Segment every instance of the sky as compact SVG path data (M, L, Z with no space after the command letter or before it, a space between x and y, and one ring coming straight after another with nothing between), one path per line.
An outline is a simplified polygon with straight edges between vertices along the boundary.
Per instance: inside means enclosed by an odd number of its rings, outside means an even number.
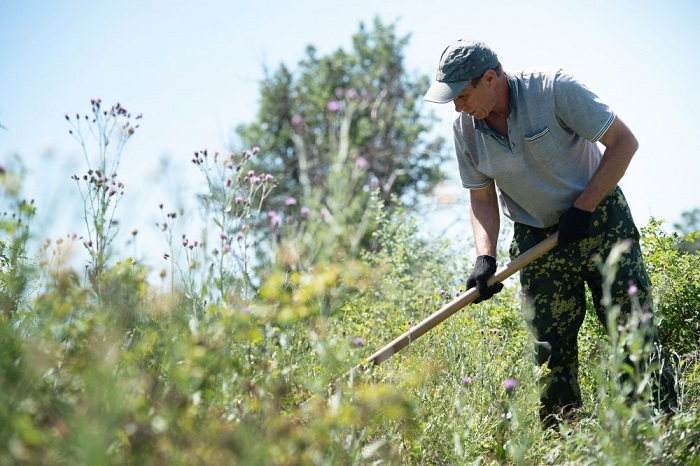
M621 183L638 225L644 225L650 216L676 223L682 212L699 207L700 157L692 136L696 128L692 111L700 110L697 82L700 75L700 3L693 1L597 0L575 1L509 1L365 0L243 1L118 0L104 1L3 0L0 4L0 126L0 164L8 164L18 154L27 167L26 196L35 199L38 209L37 222L55 235L82 233L82 202L70 175L85 171L81 149L69 134L64 115L90 111L90 99L100 98L107 106L118 102L134 114L142 114L141 126L124 151L119 173L126 186L121 230L149 230L160 218L159 204L190 207L200 178L190 161L195 150L228 148L234 127L253 121L259 105L259 84L266 70L274 71L282 62L293 69L311 44L321 55L349 45L361 22L370 26L375 17L395 25L399 36L411 35L404 59L409 72L434 76L440 52L455 38L481 39L495 49L507 72L540 67L566 69L599 95L634 132L641 145ZM459 185L456 161L450 160L446 168L453 178L446 189L455 202L437 223L442 230L465 226L468 198ZM439 116L438 133L450 138L454 107L426 103L424 109Z

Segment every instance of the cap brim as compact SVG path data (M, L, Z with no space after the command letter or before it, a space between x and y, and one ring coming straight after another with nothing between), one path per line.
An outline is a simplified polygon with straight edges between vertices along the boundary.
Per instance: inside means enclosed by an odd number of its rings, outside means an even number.
M448 83L436 81L431 86L424 96L425 101L437 103L449 103L459 96L469 83L469 81L452 82Z

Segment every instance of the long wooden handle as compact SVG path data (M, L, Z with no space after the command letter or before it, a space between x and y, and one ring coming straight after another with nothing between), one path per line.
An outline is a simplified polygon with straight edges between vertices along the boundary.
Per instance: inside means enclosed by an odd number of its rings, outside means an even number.
M477 288L471 288L457 297L453 300L376 352L367 359L370 364L378 365L386 360L467 305L480 296ZM496 271L494 275L488 281L489 286L503 281L552 249L558 242L558 232L550 236Z

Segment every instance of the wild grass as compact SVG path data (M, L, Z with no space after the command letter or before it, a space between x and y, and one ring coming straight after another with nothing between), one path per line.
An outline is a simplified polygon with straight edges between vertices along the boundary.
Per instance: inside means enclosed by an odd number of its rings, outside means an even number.
M630 405L620 380L622 347L639 348L639 355L647 355L633 327L608 335L595 319L588 317L579 335L583 410L576 420L544 432L538 418L537 368L532 362L530 337L521 314L518 285L511 283L493 299L464 309L378 367L362 365L370 354L433 312L460 291L470 264L461 255L465 245L422 240L416 221L407 211L386 209L377 199L363 216L372 233L361 253L351 253L334 239L352 224L341 224L311 211L280 227L264 209L263 184L252 184L243 156L230 166L228 157L218 157L224 177L208 177L211 192L206 205L212 238L194 239L174 233L174 217L165 209L164 241L171 249L170 287L157 286L148 280L151 264L117 254L110 246L117 234L108 228L117 195L100 197L99 209L85 208L89 235L48 240L38 252L29 250L34 204L21 200L13 167L4 167L1 177L6 214L0 229L2 312L0 320L0 464L243 464L247 465L428 464L700 464L700 367L697 356L700 260L674 247L683 239L664 233L657 221L645 226L642 246L656 288L655 303L660 312L662 342L673 356L681 405L675 417L664 416L643 396ZM85 278L65 258L86 247L90 272ZM312 250L314 261L287 260L291 249L299 259ZM105 189L103 183L87 183L87 190ZM269 248L257 257L247 246ZM274 242L264 240L275 230Z

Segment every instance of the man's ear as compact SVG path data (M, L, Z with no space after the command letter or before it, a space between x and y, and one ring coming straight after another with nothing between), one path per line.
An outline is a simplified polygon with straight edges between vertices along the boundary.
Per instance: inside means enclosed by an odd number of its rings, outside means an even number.
M497 75L495 71L493 70L489 70L484 73L482 80L486 80L486 82L490 85L494 84L497 80Z

